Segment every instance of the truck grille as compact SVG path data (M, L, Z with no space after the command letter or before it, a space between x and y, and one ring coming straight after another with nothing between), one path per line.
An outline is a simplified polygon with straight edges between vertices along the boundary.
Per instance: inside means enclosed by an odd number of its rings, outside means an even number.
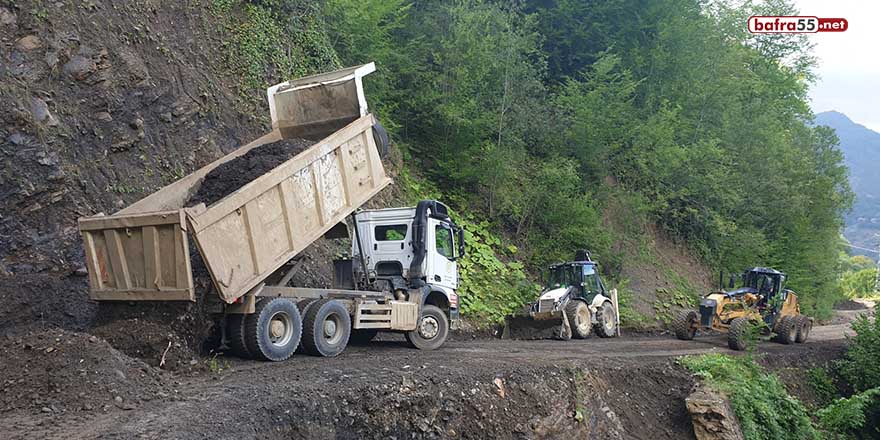
M538 312L549 312L553 311L555 305L555 301L552 299L541 299L539 302Z

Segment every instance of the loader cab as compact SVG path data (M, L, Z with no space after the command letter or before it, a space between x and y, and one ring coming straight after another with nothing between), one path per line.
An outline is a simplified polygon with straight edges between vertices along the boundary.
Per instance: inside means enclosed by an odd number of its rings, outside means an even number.
M554 265L549 268L546 290L554 289L562 287L575 287L576 291L575 296L585 299L589 302L597 294L605 294L606 290L604 285L598 273L598 263L591 261L575 261Z

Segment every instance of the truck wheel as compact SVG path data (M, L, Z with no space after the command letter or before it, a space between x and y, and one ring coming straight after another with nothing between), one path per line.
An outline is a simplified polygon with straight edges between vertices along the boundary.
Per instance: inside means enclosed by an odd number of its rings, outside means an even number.
M784 316L779 319L781 319L777 329L777 336L776 340L781 343L786 345L794 343L797 336L798 323L796 318L792 316Z
M692 310L684 310L679 313L672 322L672 328L677 338L681 340L692 340L696 334L698 323L698 317L696 312Z
M800 343L804 343L808 339L812 326L812 321L806 316L802 315L798 315L796 318L798 322L797 327L797 333L795 338L795 342Z
M433 305L424 305L422 309L420 318L416 329L405 333L405 337L409 344L415 348L422 350L433 350L438 348L443 345L448 335L449 327L448 320L444 312L439 308Z
M584 339L588 337L592 326L590 312L588 306L583 301L575 300L570 300L566 306L564 312L567 317L571 327L572 335L575 339Z
M617 317L614 308L610 302L604 302L597 311L597 317L598 323L593 327L599 337L606 338L615 337L617 334Z
M352 330L349 342L350 345L365 345L372 341L378 334L378 330L374 329L358 329L356 330Z
M282 361L288 359L295 351L300 342L302 331L302 322L298 307L288 298L264 298L256 304L255 313L245 316L245 339L247 350L254 359L272 361Z
M351 321L348 311L344 305L337 300L321 299L307 306L304 318L302 348L305 353L317 356L332 357L336 356L343 352L349 341L351 330Z
M226 318L227 343L232 354L243 359L250 359L251 357L247 347L245 335L245 321L246 315L240 314L230 314Z
M730 324L728 335L728 345L730 349L739 351L746 350L748 343L749 320L743 317L739 317L732 320Z

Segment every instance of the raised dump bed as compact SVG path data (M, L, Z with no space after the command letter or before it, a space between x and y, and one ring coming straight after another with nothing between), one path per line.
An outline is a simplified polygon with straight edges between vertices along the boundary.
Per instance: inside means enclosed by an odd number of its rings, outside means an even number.
M221 298L231 304L262 282L297 254L330 230L391 182L382 166L375 134L382 129L367 109L360 78L376 69L371 63L279 84L267 90L273 127L271 132L112 215L98 215L79 219L79 226L84 242L90 285L90 296L96 300L132 301L145 300L194 300L195 296L189 250L189 236L193 238ZM186 206L210 171L263 145L291 138L303 138L317 141L314 145L210 205Z

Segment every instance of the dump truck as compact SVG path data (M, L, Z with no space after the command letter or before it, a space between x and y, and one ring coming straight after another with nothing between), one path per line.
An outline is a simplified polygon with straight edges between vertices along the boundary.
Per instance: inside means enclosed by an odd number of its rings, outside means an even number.
M555 264L550 267L545 286L537 300L529 304L519 313L506 317L505 324L502 334L502 339L585 339L593 332L601 338L619 336L619 319L616 289L607 289L598 272L598 263L592 260L589 252L585 250L577 251L574 261Z
M286 360L298 349L318 356L337 356L351 340L369 339L378 331L403 332L410 343L421 350L441 347L458 312L456 259L464 252L463 236L442 203L426 200L414 208L356 212L361 206L390 183L379 154L387 148L387 134L368 109L361 79L376 69L373 63L281 83L267 89L272 131L112 215L100 214L79 219L78 225L84 242L90 295L95 301L196 301L192 252L198 253L197 266L208 272L215 295L205 296L206 306L223 328L223 344L240 356L272 361ZM211 171L264 145L295 138L316 141L312 146L214 202L187 205ZM336 276L332 288L288 287L298 267L296 256L321 237L341 238L348 235L347 221L352 223L354 234L351 259L333 262Z
M764 267L755 267L740 273L740 288L735 288L737 276L731 275L726 291L723 286L724 274L720 275L719 290L706 294L700 301L699 312L692 310L681 311L672 322L672 328L677 338L683 340L692 340L696 335L698 330L709 330L727 333L729 348L740 351L746 349L749 341L753 336L751 329L755 328L765 335L771 335L773 340L784 344L801 343L806 342L812 328L812 319L800 313L800 308L797 294L785 287L786 274L775 269Z

